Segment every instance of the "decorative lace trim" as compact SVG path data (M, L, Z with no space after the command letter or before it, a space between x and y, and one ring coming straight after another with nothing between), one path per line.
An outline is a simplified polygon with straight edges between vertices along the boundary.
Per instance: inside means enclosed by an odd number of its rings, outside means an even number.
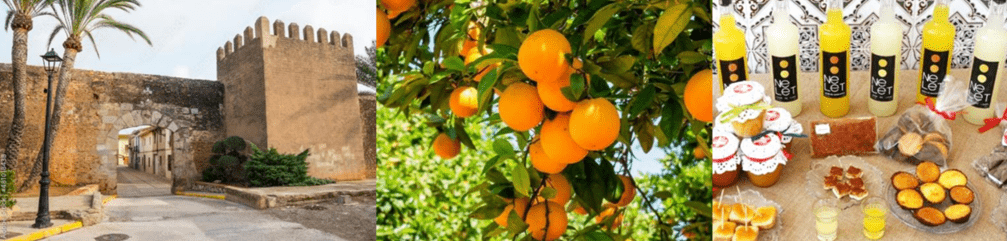
M786 165L787 161L788 161L782 151L775 156L766 161L762 162L751 161L748 157L744 157L742 163L742 169L745 171L755 175L763 175L768 174L774 171L781 165Z
M718 163L714 162L713 165L713 174L722 174L731 171L735 171L737 170L742 158L738 152L734 157L727 161Z

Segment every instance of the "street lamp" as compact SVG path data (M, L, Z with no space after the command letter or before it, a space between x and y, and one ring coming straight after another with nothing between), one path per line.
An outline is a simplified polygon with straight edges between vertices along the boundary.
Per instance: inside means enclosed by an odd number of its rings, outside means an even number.
M48 190L50 182L49 163L51 140L50 118L52 114L51 111L52 95L54 88L52 79L54 73L61 65L63 61L52 49L42 56L45 70L48 74L48 87L45 91L47 95L43 150L43 163L40 182L39 180L40 188L38 211L35 223L31 226L34 228L46 228L52 226L49 214L49 199Z

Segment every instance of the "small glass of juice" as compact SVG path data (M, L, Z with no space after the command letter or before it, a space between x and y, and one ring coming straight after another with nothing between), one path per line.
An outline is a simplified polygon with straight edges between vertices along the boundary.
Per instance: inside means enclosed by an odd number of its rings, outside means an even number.
M866 238L870 240L877 240L883 237L884 235L886 223L887 206L884 200L876 196L872 196L864 200L861 205L864 216L863 225L864 227L863 232Z
M818 240L823 241L831 241L836 240L837 236L839 210L837 206L836 199L831 197L826 197L816 201L813 207Z

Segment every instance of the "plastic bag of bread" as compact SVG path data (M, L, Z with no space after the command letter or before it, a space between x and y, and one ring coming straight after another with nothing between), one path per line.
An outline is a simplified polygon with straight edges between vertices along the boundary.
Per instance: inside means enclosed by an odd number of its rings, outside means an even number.
M1003 146L996 147L993 152L978 159L973 162L973 167L986 179L999 188L1007 188L1007 147Z
M949 74L944 81L943 87L936 101L928 98L926 102L915 106L904 112L895 125L880 137L875 147L879 153L897 161L917 164L923 161L930 161L947 167L947 160L952 148L952 132L948 121L953 121L957 116L958 112L968 106L966 95L967 91L966 83L954 80Z

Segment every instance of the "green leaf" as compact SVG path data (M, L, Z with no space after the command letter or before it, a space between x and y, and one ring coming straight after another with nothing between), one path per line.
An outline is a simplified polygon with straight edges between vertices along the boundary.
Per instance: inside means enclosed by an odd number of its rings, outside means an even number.
M479 107L477 113L480 113L488 109L492 100L492 94L494 93L492 89L498 81L499 71L502 68L494 68L488 72L478 84L477 88L478 92L478 103Z
M495 168L492 168L487 171L485 175L489 181L490 181L497 184L505 183L509 182L508 181L501 171Z
M602 72L615 74L619 74L624 73L628 71L632 68L638 58L633 56L627 55L623 55L605 62L602 62L601 65L603 67Z
M540 196L546 199L551 199L555 197L556 197L557 191L557 190L551 187L543 187L541 191L539 192L539 196Z
M621 6L617 3L613 3L603 7L597 11L589 21L583 33L583 39L588 40L599 30L620 10Z
M524 165L518 164L513 168L512 175L512 180L514 184L515 190L518 193L526 197L530 197L529 192L530 194L530 183L528 171Z
M637 138L641 145L642 149L645 153L649 153L649 152L653 146L654 140L654 127L651 123L651 120L647 118L642 118L637 120L639 124L637 127Z
M594 230L594 231L587 233L583 236L585 240L592 241L614 241L611 237L607 235L603 232L599 230Z
M651 106L653 100L656 94L656 87L653 85L647 85L641 92L637 94L630 108L630 117L636 117L639 113Z
M691 208L697 212L701 215L708 217L712 217L712 208L705 205L707 205L707 204L696 201L688 201L690 202L685 202L684 205Z
M631 40L631 44L633 48L642 53L649 55L651 48L651 38L653 26L652 24L644 24L639 26L633 31L633 35Z
M503 211L504 207L494 207L487 205L479 208L470 213L469 217L481 220L487 220L495 218Z
M662 115L660 123L660 128L669 139L676 139L680 134L678 131L683 123L682 120L684 116L683 110L675 95L671 95L670 99L666 101L663 109L662 110Z
M447 69L462 72L466 69L465 68L464 62L460 57L454 56L444 60L444 65Z
M493 148L496 153L503 158L511 158L515 156L515 152L511 144L508 139L502 138L497 138L493 143Z
M692 16L692 11L688 4L680 3L667 9L659 18L654 29L654 35L653 46L655 53L660 53L677 38L677 37L685 28Z
M577 102L581 99L583 91L585 87L584 78L579 74L573 74L570 78L570 86L565 87L561 88L562 94L569 100L573 102Z
M427 75L432 75L434 70L434 63L431 61L426 61L424 64L423 69L423 73Z
M683 51L685 52L680 52L677 57L678 57L681 62L685 64L694 64L702 62L706 60L707 60L707 55L703 54L693 51Z
M485 174L492 168L496 166L500 161L504 159L497 155L488 160L484 166L482 173Z

